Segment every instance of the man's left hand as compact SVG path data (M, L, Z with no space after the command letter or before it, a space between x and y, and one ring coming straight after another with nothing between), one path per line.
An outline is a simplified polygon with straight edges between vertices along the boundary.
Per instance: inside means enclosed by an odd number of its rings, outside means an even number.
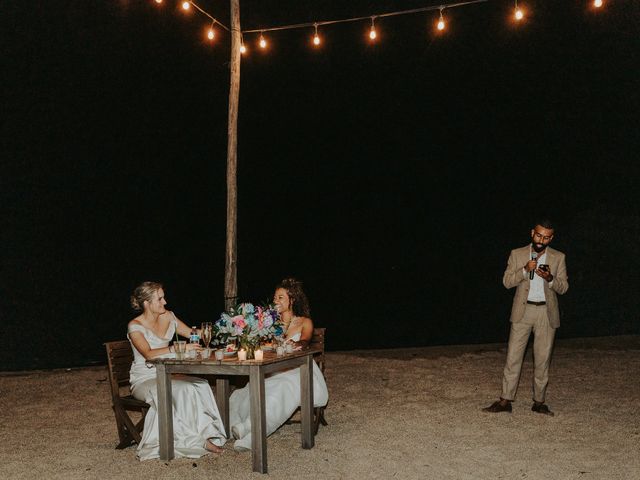
M542 270L541 268L537 268L535 271L536 274L541 277L546 281L549 282L553 281L553 276L549 270Z

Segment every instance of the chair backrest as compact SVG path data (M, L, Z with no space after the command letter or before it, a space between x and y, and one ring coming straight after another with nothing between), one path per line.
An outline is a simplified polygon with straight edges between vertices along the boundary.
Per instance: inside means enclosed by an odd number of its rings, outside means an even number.
M111 387L112 398L120 398L120 387L129 386L129 376L130 370L133 360L133 353L129 340L119 341L108 342L103 345L105 345L108 361L108 367L109 379Z
M325 338L326 328L314 328L312 338L309 345L316 346L320 346L322 349L321 353L318 353L314 355L320 369L324 374L325 361L324 354L325 342Z

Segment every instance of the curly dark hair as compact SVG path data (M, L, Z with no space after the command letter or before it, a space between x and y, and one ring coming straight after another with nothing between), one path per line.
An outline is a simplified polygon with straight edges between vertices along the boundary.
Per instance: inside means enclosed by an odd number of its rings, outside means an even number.
M303 282L293 278L284 278L275 288L276 290L281 288L286 290L290 300L293 315L297 316L310 317L310 309L307 297L302 288Z

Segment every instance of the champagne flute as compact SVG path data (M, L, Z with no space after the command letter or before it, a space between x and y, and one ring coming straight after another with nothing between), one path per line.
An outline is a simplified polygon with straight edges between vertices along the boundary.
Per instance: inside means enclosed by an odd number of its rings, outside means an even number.
M201 325L201 337L204 344L204 348L206 349L205 355L208 356L209 350L209 345L212 339L213 331L213 327L211 322L203 322Z

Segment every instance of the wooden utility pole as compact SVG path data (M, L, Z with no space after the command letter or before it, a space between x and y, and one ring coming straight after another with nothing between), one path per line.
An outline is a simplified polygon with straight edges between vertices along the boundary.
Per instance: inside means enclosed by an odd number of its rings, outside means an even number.
M225 279L225 307L227 311L237 303L237 172L237 127L240 83L241 43L240 10L239 0L230 0L231 24L231 50L228 125L227 180L227 209L226 232Z

